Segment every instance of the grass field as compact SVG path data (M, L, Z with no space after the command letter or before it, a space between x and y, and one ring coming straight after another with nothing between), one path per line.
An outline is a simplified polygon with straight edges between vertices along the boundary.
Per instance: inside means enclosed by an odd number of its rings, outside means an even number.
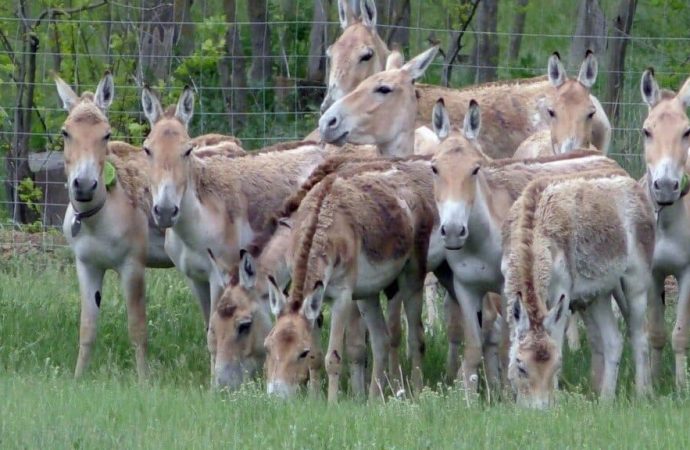
M152 368L151 380L144 385L136 382L131 348L126 333L125 308L113 274L106 278L95 356L87 378L77 382L70 378L77 355L79 305L74 267L65 251L48 257L44 254L17 256L0 261L0 448L321 448L480 448L690 448L690 403L685 395L674 395L671 384L671 353L668 349L666 369L655 400L640 402L630 396L632 372L628 351L622 366L619 399L613 405L599 405L588 389L588 355L586 350L566 355L562 394L557 407L548 412L522 411L508 403L490 404L485 398L470 407L460 389L443 385L445 339L440 328L429 338L425 376L430 387L416 400L387 400L385 404L347 399L330 408L323 399L300 398L288 402L267 398L259 381L234 394L209 392L207 377L208 360L200 311L176 270L148 272L149 358Z

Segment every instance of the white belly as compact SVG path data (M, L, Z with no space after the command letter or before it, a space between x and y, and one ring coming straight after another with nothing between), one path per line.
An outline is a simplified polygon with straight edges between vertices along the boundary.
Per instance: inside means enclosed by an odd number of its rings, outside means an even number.
M394 282L399 275L405 265L406 259L391 261L372 263L364 254L359 254L357 262L357 275L356 286L354 292L354 297L362 297L376 294Z

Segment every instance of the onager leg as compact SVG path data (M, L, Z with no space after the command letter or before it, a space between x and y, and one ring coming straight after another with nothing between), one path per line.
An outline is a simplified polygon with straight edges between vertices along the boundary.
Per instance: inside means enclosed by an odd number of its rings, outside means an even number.
M203 317L206 329L208 330L211 307L211 303L210 284L207 282L190 279L188 278L189 285L199 302Z
M374 296L367 299L361 300L357 300L357 305L366 323L371 338L373 359L372 375L369 393L370 399L382 399L387 381L386 376L386 372L387 360L389 352L389 340L387 328L378 298Z
M622 352L623 340L616 320L611 307L610 295L603 295L596 298L583 313L590 316L598 328L601 336L601 343L603 351L604 363L601 386L600 397L605 400L611 400L615 398L619 365Z
M651 350L650 355L650 359L652 379L658 382L660 379L662 368L662 354L667 338L665 327L665 309L664 276L654 272L652 282L648 291L647 301L648 309L648 331Z
M481 362L482 356L482 349L481 332L477 314L481 307L482 296L475 293L465 288L456 280L454 284L457 297L462 311L464 336L465 337L464 358L461 369L465 389L470 393L477 393L479 384L478 368Z
M690 273L687 271L678 278L679 289L676 320L672 334L672 347L675 354L675 376L677 389L682 390L687 389L687 353L690 329Z
M453 382L458 378L459 364L459 352L462 341L463 330L462 325L463 318L459 303L451 297L448 292L444 297L444 305L448 344L449 344L447 358L447 378L449 382Z
M324 359L321 344L321 338L323 321L323 317L320 316L312 330L311 335L311 350L309 353L309 374L308 389L310 394L314 397L318 397L321 390L321 370L323 366Z
M144 265L138 261L131 261L124 265L120 272L122 289L125 294L127 304L128 324L129 335L135 350L136 364L138 376L141 381L145 380L148 375L148 368L146 360L147 342L147 325L146 310L145 287L144 277L145 269Z
M573 312L570 317L567 324L566 333L568 346L571 351L578 351L580 348L580 337L578 323L578 312Z
M366 391L365 384L365 366L367 354L366 337L366 325L355 302L351 300L350 315L346 332L346 352L350 369L350 383L353 394L358 397L364 396Z
M422 370L423 358L425 352L424 333L424 327L422 319L423 295L422 286L404 297L404 307L407 319L408 327L408 345L411 355L411 375L412 387L415 394L420 393L423 387L423 374Z
M99 269L86 264L77 258L76 265L80 289L81 303L79 349L77 362L75 370L75 378L81 377L88 366L91 359L93 345L96 339L97 323L101 299L104 270Z
M638 395L647 395L651 393L651 379L649 349L649 343L646 326L647 294L646 286L634 287L635 280L629 283L625 283L624 294L625 298L626 308L620 307L621 312L623 312L628 328L635 364L635 376L636 390Z
M501 323L496 321L499 317L499 312L496 308L496 305L500 305L501 299L497 294L489 293L483 297L482 314L482 335L484 359L485 363L486 375L492 388L497 389L500 385L501 376L500 365L499 348L501 344L501 333L502 335Z
M433 273L428 273L424 282L424 301L426 308L427 314L426 327L429 333L433 333L434 327L438 320L438 314L437 301L439 292L438 288L439 286L439 282Z
M602 381L604 362L604 358L601 333L596 323L591 315L584 312L580 314L587 329L587 337L590 348L591 356L591 365L590 372L592 388L597 394L600 394L602 386Z
M402 325L401 321L402 307L402 299L399 289L393 296L388 299L387 306L387 324L390 342L389 367L389 376L395 390L402 388L400 356L400 346L402 338Z
M334 403L337 401L340 377L342 370L342 361L345 331L345 327L351 316L351 308L355 307L354 302L352 300L351 292L347 291L340 294L335 300L331 309L331 318L329 340L328 348L325 357L325 365L328 378L328 403Z

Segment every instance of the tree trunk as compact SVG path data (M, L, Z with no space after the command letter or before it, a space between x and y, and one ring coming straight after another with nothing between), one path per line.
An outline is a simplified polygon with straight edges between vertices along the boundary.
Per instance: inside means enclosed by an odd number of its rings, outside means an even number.
M593 51L595 55L599 57L605 53L606 49L606 41L607 29L606 20L603 12L598 0L581 0L578 7L576 27L573 38L571 42L570 51L568 59L568 67L572 70L577 70L580 66L587 50Z
M526 15L528 2L530 0L516 0L517 4L517 10L514 17L509 45L509 60L512 62L519 60L519 56Z
M152 85L155 80L168 78L175 35L174 12L174 3L155 0L142 0L141 23L140 27L138 76L142 82L148 80Z
M480 0L474 0L472 3L471 0L465 0L466 2L470 2L471 8L466 18L462 18L457 30L453 29L452 19L448 17L446 22L447 28L453 30L450 32L449 41L444 59L441 84L446 87L450 86L450 81L452 74L452 70L460 51L463 47L462 40L466 31L476 14Z
M223 0L223 6L226 20L228 24L225 47L226 54L220 63L220 75L223 94L227 110L230 114L229 122L231 133L235 135L235 130L245 122L245 117L241 114L246 112L247 106L247 81L245 67L244 53L241 44L239 27L236 23L236 0Z
M390 48L394 42L401 47L406 47L409 43L410 9L411 11L410 0L388 0L382 3L383 7L379 13L379 22L383 25L387 26L387 31L385 35L385 40Z
M194 0L174 0L174 21L177 23L174 40L178 55L185 56L189 55L193 52L195 43L194 24L192 23L191 12L191 8Z
M310 31L310 45L307 70L307 80L320 81L325 80L325 52L328 41L328 27L326 23L328 19L328 12L331 3L330 0L314 0L313 24Z
M250 33L252 52L252 64L250 70L250 78L253 83L264 84L271 76L271 37L269 25L269 20L267 4L267 0L248 0L248 12L250 23Z
M619 102L621 94L623 90L625 56L637 3L637 0L620 0L618 6L617 13L612 22L612 30L609 38L608 61L608 68L609 72L604 95L606 101L604 108L611 122L615 124L618 120L619 114Z
M477 12L477 27L476 56L477 67L475 79L477 83L492 81L497 78L497 72L499 49L497 31L498 7L498 0L481 0Z

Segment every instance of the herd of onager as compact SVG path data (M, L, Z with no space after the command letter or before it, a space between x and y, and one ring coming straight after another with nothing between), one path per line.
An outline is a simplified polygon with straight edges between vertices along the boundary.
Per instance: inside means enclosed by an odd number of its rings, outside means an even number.
M306 383L313 392L321 389L320 376L325 367L329 401L336 401L345 360L348 364L351 392L376 398L406 386L400 364L403 310L406 318L411 387L416 393L423 385L424 338L423 307L435 303L424 295L425 278L432 272L447 293L444 302L448 342L448 375L470 392L478 391L481 366L491 390L511 386L519 404L543 408L554 402L566 334L577 332L576 312L584 322L591 351L592 384L602 398L614 398L623 341L612 307L615 302L626 323L633 354L637 393L648 396L661 368L661 353L665 343L664 278L673 274L680 284L677 317L672 336L677 388L685 388L690 315L690 186L686 166L690 135L690 80L677 93L660 89L650 68L641 77L641 93L650 110L642 126L647 172L641 180L634 180L607 154L612 128L598 100L590 92L598 74L595 56L588 51L576 78L568 77L557 53L549 57L546 76L453 89L416 83L433 61L439 48L433 47L405 63L400 52L389 50L377 34L374 0L361 0L362 17L354 17L345 0L338 1L342 35L327 51L331 66L318 129L306 140L245 152L236 138L215 134L191 138L187 132L194 108L194 92L185 88L177 104L164 109L153 91L142 89L142 108L152 128L141 148L113 141L106 113L115 96L112 76L106 73L94 93L77 94L58 77L57 90L68 114L62 129L70 201L63 230L74 252L81 294L80 340L75 375L82 376L92 356L105 270L112 269L120 274L139 377L147 377L147 340L144 275L146 267L178 267L201 305L210 356L211 385L232 389L263 372L268 392L290 397ZM324 301L331 303L327 348L321 349ZM369 342L373 361L367 364Z

